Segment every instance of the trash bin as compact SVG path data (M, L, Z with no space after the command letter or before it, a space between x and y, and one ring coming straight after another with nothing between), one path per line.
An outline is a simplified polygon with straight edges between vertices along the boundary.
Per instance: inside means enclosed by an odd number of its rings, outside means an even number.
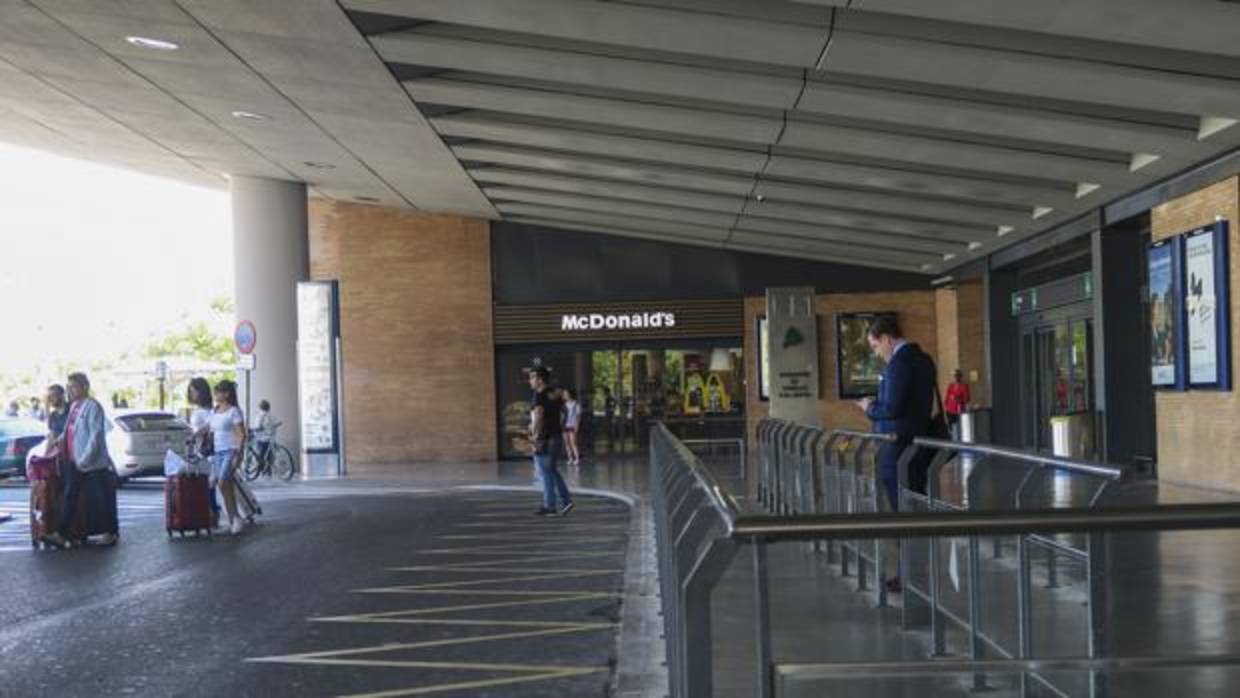
M990 424L991 410L987 408L968 410L960 415L958 439L965 443L987 443L990 439Z
M1088 458L1092 453L1092 419L1090 413L1078 413L1074 414L1050 417L1053 455L1063 457L1081 459Z

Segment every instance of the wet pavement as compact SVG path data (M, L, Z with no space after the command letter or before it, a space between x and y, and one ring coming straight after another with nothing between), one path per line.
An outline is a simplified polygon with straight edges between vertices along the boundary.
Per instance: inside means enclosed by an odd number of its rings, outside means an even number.
M120 494L121 543L113 548L33 552L26 528L26 488L0 486L0 510L19 514L0 526L0 564L6 583L0 606L0 696L226 695L379 696L438 694L478 696L604 696L613 682L630 518L629 504L613 498L578 496L576 509L564 519L538 519L536 493L385 483L340 482L259 487L264 512L260 524L239 537L168 539L163 529L163 492L160 483L127 486Z

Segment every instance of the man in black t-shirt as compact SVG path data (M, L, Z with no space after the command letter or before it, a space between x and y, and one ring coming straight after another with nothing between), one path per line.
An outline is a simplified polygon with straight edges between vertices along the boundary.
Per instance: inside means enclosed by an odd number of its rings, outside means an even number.
M549 384L550 373L544 366L529 371L529 385L535 393L531 413L531 439L534 444L533 459L543 485L544 494L543 505L536 513L540 516L565 516L573 507L572 499L564 480L556 468L563 439L563 404Z

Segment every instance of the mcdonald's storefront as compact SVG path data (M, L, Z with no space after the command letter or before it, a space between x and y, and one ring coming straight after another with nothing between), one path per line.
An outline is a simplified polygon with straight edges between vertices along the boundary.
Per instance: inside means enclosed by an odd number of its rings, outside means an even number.
M496 346L496 392L498 399L498 440L501 458L523 457L530 393L525 377L527 369L542 365L551 371L554 383L575 395L581 404L583 417L579 437L584 452L600 456L639 452L645 445L651 420L660 420L687 436L741 436L745 426L745 361L742 353L744 311L742 298L729 299L650 301L614 303L566 303L527 305L496 305L494 312L494 335Z

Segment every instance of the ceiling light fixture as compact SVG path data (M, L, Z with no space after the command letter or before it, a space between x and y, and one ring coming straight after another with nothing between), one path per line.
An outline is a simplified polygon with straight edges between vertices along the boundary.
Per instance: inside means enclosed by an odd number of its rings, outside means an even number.
M239 110L231 111L231 115L236 118L255 120L265 120L269 118L265 115L253 112Z
M126 41L132 45L143 48L165 51L174 51L180 49L180 45L171 41L139 36L127 36Z

